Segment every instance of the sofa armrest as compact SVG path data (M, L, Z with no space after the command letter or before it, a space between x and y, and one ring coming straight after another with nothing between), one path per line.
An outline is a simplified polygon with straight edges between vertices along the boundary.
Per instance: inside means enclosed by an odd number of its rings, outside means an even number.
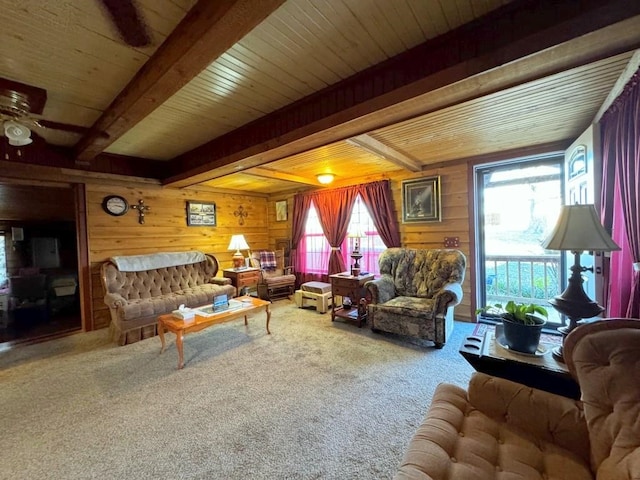
M460 283L454 282L456 283L448 283L443 285L441 289L437 291L433 298L436 306L436 312L446 312L447 307L452 307L457 305L461 302L463 295L462 287Z
M370 299L370 303L375 304L379 304L384 303L396 296L395 291L395 286L391 277L387 276L382 276L377 279L371 280L365 283L365 287L369 293Z
M107 293L104 297L104 301L106 305L110 308L114 308L125 306L128 302L124 297L119 294L115 293Z
M500 378L477 372L472 375L469 385L468 394L470 402L473 406L491 418L507 423L538 438L560 446L572 452L589 464L590 453L589 434L581 402Z
M227 285L231 285L232 283L231 279L230 278L222 277L214 277L210 279L209 283L210 283L222 286Z

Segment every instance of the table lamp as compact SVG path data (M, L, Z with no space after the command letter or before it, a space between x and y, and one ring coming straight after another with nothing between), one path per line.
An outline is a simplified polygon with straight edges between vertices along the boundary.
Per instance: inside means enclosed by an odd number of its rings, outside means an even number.
M555 297L548 302L559 312L567 316L570 321L569 325L558 329L563 334L563 340L576 327L579 320L596 316L603 312L604 308L597 303L589 299L583 288L582 271L593 271L593 267L584 267L580 265L580 256L583 251L597 251L608 252L620 249L600 223L594 205L590 204L563 206L556 225L551 233L543 243L543 247L552 250L571 251L574 255L574 264L571 268L572 273L568 281L568 285L561 295ZM553 355L558 361L563 361L562 345L552 351Z
M358 227L348 234L348 238L355 238L354 248L350 256L354 261L354 262L351 268L351 274L355 276L359 276L361 268L360 269L359 261L363 256L359 250L360 246L360 239L366 236L360 227Z
M239 270L245 266L244 257L240 250L242 249L247 250L250 248L245 239L243 235L232 235L228 250L236 250L232 257L233 265L234 269Z

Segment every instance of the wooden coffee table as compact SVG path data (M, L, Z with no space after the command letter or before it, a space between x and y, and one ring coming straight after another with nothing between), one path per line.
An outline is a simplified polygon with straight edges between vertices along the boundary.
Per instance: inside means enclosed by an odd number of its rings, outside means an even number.
M556 360L553 356L551 350L558 345L541 342L541 351L546 352L533 356L516 353L502 347L496 342L495 331L488 328L484 335L477 336L473 335L466 337L459 350L460 354L478 371L510 380L535 388L575 399L580 399L580 388L569 372L565 364Z
M185 334L199 331L214 325L227 322L238 318L244 316L244 324L248 326L247 315L264 307L267 315L266 322L266 326L267 334L270 334L269 325L271 313L270 308L271 302L248 296L244 296L233 299L244 303L241 308L221 312L208 317L196 315L194 320L186 322L173 316L172 314L166 314L158 317L158 332L161 342L161 354L165 349L165 331L173 332L176 336L176 344L178 352L178 369L184 368L183 351L183 338Z

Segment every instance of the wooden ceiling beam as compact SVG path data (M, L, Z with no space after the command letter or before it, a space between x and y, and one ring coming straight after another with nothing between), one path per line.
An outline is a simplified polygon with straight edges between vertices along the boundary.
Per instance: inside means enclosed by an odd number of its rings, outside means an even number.
M265 168L256 167L243 171L244 174L246 174L269 179L274 179L293 182L299 183L301 184L317 186L322 185L316 180L311 180L305 177L295 175L273 170Z
M181 22L94 124L89 131L78 143L75 149L76 161L80 163L89 162L131 128L161 105L280 6L286 0L200 0L187 14Z
M418 161L399 151L390 147L367 134L363 134L345 140L349 143L366 151L382 158L404 169L414 172L419 172L422 170L422 166Z
M598 111L592 123L600 122L604 114L609 108L615 100L624 90L624 88L634 74L640 70L640 50L636 50L626 67L616 82L616 83Z
M633 0L562 2L551 0L517 0L477 20L421 45L235 130L178 157L170 162L171 175L162 183L167 186L184 187L261 165L329 143L342 140L472 99L582 65L640 46L640 36L634 19L640 15L640 2ZM616 25L627 20L632 23L630 27ZM598 32L607 29L607 36L598 36Z

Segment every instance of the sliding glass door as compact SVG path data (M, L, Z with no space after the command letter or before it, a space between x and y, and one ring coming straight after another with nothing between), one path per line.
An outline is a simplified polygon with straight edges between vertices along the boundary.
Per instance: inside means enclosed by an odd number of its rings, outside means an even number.
M478 267L478 306L498 303L503 304L510 300L543 305L549 312L549 327L554 328L563 325L560 316L547 301L561 292L564 284L564 260L559 251L547 251L540 245L555 224L562 204L563 192L563 156L559 156L476 166L476 204L479 208L476 220Z

